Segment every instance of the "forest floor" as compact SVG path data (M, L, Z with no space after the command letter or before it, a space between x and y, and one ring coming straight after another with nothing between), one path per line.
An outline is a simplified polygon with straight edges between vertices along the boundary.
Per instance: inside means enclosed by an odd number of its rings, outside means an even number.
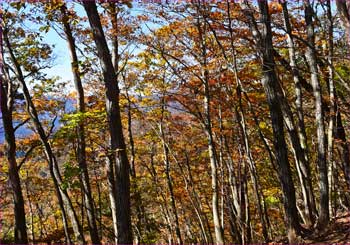
M350 244L350 212L346 212L348 213L343 213L335 218L334 218L326 229L320 233L315 233L303 241L307 244L333 244L346 243Z

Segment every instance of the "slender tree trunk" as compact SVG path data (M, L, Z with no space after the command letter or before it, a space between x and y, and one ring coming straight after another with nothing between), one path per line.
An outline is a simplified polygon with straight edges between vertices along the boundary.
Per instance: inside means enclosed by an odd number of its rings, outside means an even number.
M85 206L87 214L88 222L88 226L91 238L92 244L100 244L100 240L97 227L96 221L96 217L93 199L91 189L88 171L86 156L86 152L85 131L84 122L85 121L81 120L77 128L77 138L78 144L77 151L77 155L79 167L81 171L81 180L82 184L83 196L85 200ZM84 90L82 85L81 76L79 69L79 63L77 55L76 50L75 40L73 36L71 27L68 22L69 18L67 15L67 10L65 4L61 6L62 19L64 30L67 40L67 42L71 57L71 68L72 70L75 88L77 92L77 100L78 112L82 114L85 113Z
M123 134L119 103L119 90L117 78L113 65L110 54L100 20L95 1L83 1L83 4L88 17L93 34L93 38L95 42L99 59L102 67L104 80L106 91L106 103L107 117L109 126L111 151L110 154L110 159L115 159L115 179L116 181L114 198L116 198L116 216L117 230L114 231L117 233L117 243L124 244L132 244L133 240L132 235L131 219L130 200L130 183L129 168L130 168L127 156L125 143ZM113 164L109 164L111 168ZM110 175L114 172L112 171Z
M205 245L206 244L213 244L212 240L209 240L206 230L209 225L205 222L205 218L203 218L203 212L198 195L195 190L194 185L191 179L191 176L188 157L186 155L186 165L189 172L189 180L187 180L187 177L180 164L179 165L182 175L183 173L183 178L185 182L186 190L189 196L190 200L191 203L196 214L200 228L202 237L203 237ZM209 229L208 234L210 234L210 230ZM190 189L191 187L192 191Z
M153 160L154 153L154 149L152 145L151 157L150 166L148 169L152 178L157 191L159 191L160 195L162 199L162 203L160 205L163 215L168 231L168 242L169 244L173 244L174 239L173 234L173 226L170 217L170 213L168 205L167 199L160 185L157 172L154 165L154 158Z
M256 165L251 152L250 147L247 130L245 117L242 106L241 95L240 86L237 87L237 91L239 102L240 112L238 112L239 116L239 122L241 129L242 133L242 137L244 141L245 151L249 165L249 169L252 177L254 194L255 195L258 211L259 216L262 227L262 231L265 243L269 241L267 226L262 205L262 200L260 190L261 192L261 189L259 185L259 180L256 168Z
M34 124L34 126L38 134L44 149L45 155L49 166L50 174L53 180L60 207L62 212L62 216L66 235L68 241L70 241L68 230L68 223L66 219L66 214L64 206L64 202L66 202L68 211L71 217L71 219L76 238L78 242L85 243L82 228L79 223L77 216L73 208L73 206L66 190L62 188L62 181L58 166L47 136L41 123L37 112L32 100L21 69L20 65L15 57L8 38L5 31L4 33L4 38L10 57L15 69L17 78L20 83L24 96L26 103L26 110Z
M208 143L208 147L210 162L211 173L212 197L212 210L213 214L214 228L216 240L216 244L224 244L224 236L222 227L220 222L219 209L219 193L218 180L217 173L218 175L217 167L218 163L217 158L214 140L213 138L210 103L211 97L210 99L209 82L209 73L206 67L207 65L207 50L205 38L206 30L202 30L201 24L198 17L197 22L197 27L199 32L202 52L202 56L203 60L201 65L202 67L202 77L204 88L204 98L203 102L204 112L205 117L204 126L207 137Z
M32 243L35 244L35 239L36 239L35 235L34 220L34 214L33 205L29 190L28 181L29 176L28 174L28 170L26 170L26 174L25 189L28 202L29 206L30 213L31 219L31 229Z
M290 65L292 69L293 78L295 86L295 93L296 97L295 102L298 121L298 126L299 130L298 133L300 145L301 149L297 149L300 147L294 147L295 154L299 154L299 156L295 156L298 173L300 183L303 195L304 205L306 220L306 224L310 226L314 223L315 219L314 215L316 212L316 208L311 179L311 173L307 153L308 152L307 145L307 140L304 121L303 102L299 71L296 65L296 58L294 42L292 36L292 28L290 23L287 5L287 2L281 1L282 6L283 10L284 24L286 29L289 54ZM291 138L293 137L291 134Z
M164 157L165 171L167 180L167 184L169 189L170 197L170 202L171 206L175 220L175 230L177 238L177 243L179 244L183 244L183 241L181 235L179 221L174 194L173 187L172 179L170 173L169 149L165 139L165 135L163 125L163 119L165 107L164 102L164 97L162 100L162 117L159 125L160 135L162 143Z
M137 177L135 165L135 160L136 156L132 127L132 118L131 109L132 111L131 101L127 89L126 91L126 95L128 102L128 133L130 149L130 155L131 155L130 159L131 167L130 171L133 182L132 181L133 186L135 202L137 219L137 224L136 224L138 232L137 234L138 238L138 242L142 241L143 234L143 230L142 225L146 215L145 211L143 207L142 199L137 182Z
M347 187L349 191L350 189L350 157L349 144L346 138L345 130L343 125L340 111L337 108L336 119L336 128L335 139L336 139L340 140L338 147L341 157L343 171L345 176L345 179L347 183Z
M281 95L279 94L278 81L275 69L275 63L273 55L272 35L271 26L271 20L268 11L268 5L266 0L258 1L260 13L260 21L263 25L261 31L258 30L257 25L248 3L244 2L244 11L248 16L252 32L255 39L261 56L263 77L262 82L266 94L269 107L272 124L274 144L276 155L278 174L283 193L283 200L285 212L285 219L287 227L289 243L294 243L296 236L301 230L296 205L295 190L292 178L288 157L287 145L285 140L282 109L280 103Z
M342 160L344 173L348 188L349 191L350 189L350 160L349 145L347 141L346 140L345 131L342 123L341 116L341 115L338 109L337 112L337 120L336 118L337 124L337 128L335 136L336 138L341 140L340 146L339 147L342 154ZM347 1L340 0L336 0L336 5L342 21L345 30L348 43L348 47L350 47L350 3Z
M213 240L214 242L212 235L208 218L206 214L203 210L202 204L201 203L200 198L195 188L190 162L187 152L185 152L186 156L186 166L188 174L189 180L192 190L195 202L196 202L196 206L198 206L198 216L201 217L203 217L203 225L203 229L207 231L205 238L206 236L207 238L208 244L213 244ZM202 220L201 218L198 219L201 220Z
M208 142L208 148L210 161L211 173L212 182L211 183L213 192L212 195L212 208L214 223L214 227L216 239L216 244L223 244L224 240L222 228L220 223L218 199L218 195L219 189L218 190L217 167L217 159L214 140L213 138L211 125L210 106L209 85L205 83L205 92L204 105L206 117L206 121L205 125Z
M177 243L179 244L183 244L183 243L180 230L179 221L176 205L175 200L173 188L173 185L170 173L170 165L169 154L169 150L165 141L165 135L162 121L161 121L159 126L163 149L164 158L165 170L167 182L168 187L170 195L170 201L171 209L172 209L175 221L175 231L177 238Z
M318 76L318 72L316 60L316 55L314 39L314 30L312 17L313 15L313 10L309 0L305 0L305 18L308 44L306 50L306 57L309 67L311 74L311 80L315 102L315 114L317 133L317 146L318 154L317 161L319 170L320 180L319 178L320 194L320 209L318 223L319 228L324 227L328 224L329 220L329 201L328 178L327 170L326 151L326 141L324 121L324 114L322 106L322 93L320 83Z
M328 30L328 73L328 85L330 100L330 112L328 129L327 138L328 147L327 151L328 155L328 171L329 197L329 216L332 217L333 215L333 200L334 200L332 196L334 192L334 186L333 161L334 131L336 119L336 112L337 106L336 97L336 93L334 85L334 81L333 58L334 54L333 35L333 20L330 0L326 1L327 14L328 24L327 22Z

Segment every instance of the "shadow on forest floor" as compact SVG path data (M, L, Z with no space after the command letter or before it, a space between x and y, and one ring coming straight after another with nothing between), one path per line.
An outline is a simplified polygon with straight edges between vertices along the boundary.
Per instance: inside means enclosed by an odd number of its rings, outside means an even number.
M350 212L348 212L340 215L335 218L334 219L329 225L326 230L325 230L320 233L319 234L315 233L311 235L306 239L304 241L306 244L311 243L313 244L318 243L329 244L350 243Z

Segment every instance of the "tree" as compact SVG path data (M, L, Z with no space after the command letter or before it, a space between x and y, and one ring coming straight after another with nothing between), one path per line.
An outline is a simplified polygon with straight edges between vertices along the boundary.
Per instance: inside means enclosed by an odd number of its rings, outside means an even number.
M250 27L256 42L257 47L261 56L262 64L263 79L262 81L268 101L274 137L274 144L277 163L277 168L283 194L283 200L286 218L285 218L288 231L288 238L290 243L294 242L296 237L300 232L301 230L296 207L295 191L288 159L287 146L285 141L282 109L279 101L284 98L282 94L281 95L275 68L275 64L273 52L271 27L269 10L267 1L259 1L260 20L263 25L262 31L259 32L256 21L252 13L252 10L246 2L244 4L244 10L249 19Z
M85 200L86 200L86 209L88 217L88 225L91 237L92 244L100 244L100 239L98 234L94 204L92 196L90 183L87 165L86 156L86 150L85 131L84 122L80 122L77 128L78 143L77 150L77 159L82 173L81 178ZM74 79L74 85L77 92L77 97L78 113L83 114L85 113L84 91L81 79L81 73L79 67L79 62L76 51L76 46L71 27L69 23L69 17L67 13L67 9L64 2L60 7L62 15L62 20L68 44L71 56L71 63L72 71Z
M320 209L318 222L319 228L323 227L328 224L329 220L329 202L328 204L329 196L327 167L326 152L326 142L324 122L324 113L322 105L322 93L320 83L318 77L318 73L314 40L314 30L312 18L313 14L313 10L310 1L305 1L305 21L306 23L307 37L306 58L310 69L311 77L311 81L313 89L313 93L315 98L315 117L317 128L317 143L318 145L317 150L318 154L317 158L317 162L319 170L320 180L319 179L320 193Z
M111 149L108 157L110 194L112 205L112 212L116 212L113 218L115 233L117 234L116 239L116 243L127 244L132 244L132 235L130 211L130 185L129 168L130 168L127 156L122 127L119 104L119 89L115 72L108 47L101 24L96 5L94 1L84 1L83 4L89 19L98 53L97 54L100 60L102 68L106 92L106 104L107 116L109 127ZM115 169L115 177L114 174L114 167Z
M16 92L12 83L7 75L6 76L7 72L5 72L6 66L4 66L3 49L3 30L1 25L0 28L0 93L1 110L3 125L4 125L5 141L6 145L5 146L6 155L8 163L9 175L9 180L13 195L14 205L14 210L15 224L14 228L15 238L15 243L22 244L27 244L28 240L26 227L26 223L24 202L19 173L19 168L17 164L16 155L16 144L15 131L13 124L12 114L14 102L14 95ZM2 15L0 12L0 21L2 21Z

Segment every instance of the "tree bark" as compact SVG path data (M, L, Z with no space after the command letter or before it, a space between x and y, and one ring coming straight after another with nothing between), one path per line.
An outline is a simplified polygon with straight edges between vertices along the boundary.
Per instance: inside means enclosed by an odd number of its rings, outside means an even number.
M337 120L336 118L337 124L337 128L335 137L338 139L341 139L340 151L342 154L342 160L345 177L347 183L348 189L349 191L350 189L350 161L349 144L346 140L345 130L344 129L341 118L341 115L338 109L337 112ZM345 30L348 43L348 47L350 47L350 3L344 0L336 0L336 5L342 21Z
M320 209L318 223L319 228L324 227L328 224L329 220L329 199L328 180L326 154L326 141L324 121L324 112L322 106L322 93L320 83L318 76L318 71L317 67L315 46L314 39L314 30L312 17L313 15L313 10L309 0L304 1L305 7L305 20L306 24L307 40L308 44L306 48L306 57L309 67L311 74L311 80L315 102L315 114L317 133L317 160L319 171L320 205L319 203Z
M17 78L20 83L24 96L26 103L26 110L34 124L34 128L35 128L39 136L41 142L43 146L45 154L49 167L50 174L53 180L60 208L62 212L62 216L66 237L68 242L70 242L70 239L68 231L68 224L66 216L66 212L64 207L64 203L68 204L67 205L67 209L71 217L73 227L77 241L81 243L85 243L82 228L79 223L77 216L73 208L73 206L66 190L62 188L62 181L59 169L57 163L47 136L41 123L36 109L33 102L24 78L21 67L16 58L13 51L9 40L6 32L4 32L4 38L6 46L10 55L11 62L13 63Z
M344 0L338 0L334 1L336 2L337 9L340 15L345 31L348 44L350 47L350 5L348 1Z
M288 234L288 239L290 243L295 242L296 235L301 231L296 205L295 192L288 157L288 152L284 134L283 116L280 101L282 95L279 92L277 75L275 69L275 63L273 55L272 35L271 26L271 20L268 11L268 5L266 0L258 1L260 13L260 23L262 23L261 33L259 31L253 15L252 10L247 2L243 2L244 12L248 15L251 30L256 41L257 47L261 56L263 77L262 81L269 106L273 132L273 140L276 156L278 174L283 194L283 200L285 212L285 218Z
M303 193L304 206L306 217L306 224L310 226L314 223L315 219L316 208L313 191L310 168L307 153L308 153L306 132L305 127L304 120L303 105L303 101L299 71L296 65L296 58L294 42L292 35L292 28L290 23L288 10L287 6L287 2L281 1L282 6L283 10L284 24L287 34L287 39L289 55L290 66L292 70L293 78L295 86L295 93L296 97L295 102L298 121L297 125L299 129L298 133L301 150L300 148L298 152L299 147L295 147L295 154L299 154L300 157L296 156L296 163L298 172L299 180L301 184L302 193ZM293 137L291 134L291 138Z
M14 216L15 220L14 225L14 242L17 244L28 244L28 239L26 227L26 222L23 196L20 177L18 172L19 170L16 159L16 144L15 131L13 125L12 113L13 103L13 93L11 84L11 80L6 82L7 86L5 86L5 75L3 71L4 67L2 67L3 62L2 53L3 55L2 46L2 36L0 31L1 38L0 43L1 46L0 51L0 61L1 65L0 78L0 93L1 111L4 130L5 139L4 146L6 158L7 158L8 166L9 183L12 191L13 200L14 204Z
M327 140L328 146L327 150L328 156L328 173L329 195L330 193L329 200L329 216L332 217L334 216L333 211L333 198L332 196L334 192L334 186L333 161L334 161L333 157L334 135L334 131L336 119L336 112L337 108L336 93L334 83L333 56L334 56L333 33L333 20L330 0L325 1L326 7L326 12L328 23L327 22L328 36L328 58L327 56L328 62L328 85L330 100L330 109L329 122L327 136Z
M122 244L132 244L133 240L132 235L131 219L130 200L130 181L129 170L130 168L127 156L125 143L123 134L119 103L119 90L117 78L111 58L111 56L102 27L100 19L95 1L83 1L83 5L87 14L89 20L97 50L97 54L101 64L106 91L106 106L110 137L110 154L109 161L114 160L109 165L115 164L115 187L116 209L117 237L116 242ZM109 175L113 174L112 170Z
M164 159L166 177L167 181L167 183L170 195L170 203L173 213L175 221L175 231L177 238L177 243L179 244L183 244L183 241L181 235L179 221L174 194L173 187L172 179L170 173L170 169L169 150L165 140L165 135L163 125L164 104L164 100L163 98L162 113L162 117L159 125L160 135L162 143Z
M87 214L88 220L88 226L91 238L92 244L100 244L100 240L97 227L96 220L96 215L91 189L86 157L86 149L85 132L84 121L81 120L77 128L77 158L80 170L81 170L81 179L82 185L83 195L85 199L85 206ZM79 70L79 63L76 51L76 47L75 40L73 36L71 27L69 23L69 18L67 14L66 4L63 4L61 7L62 19L64 30L67 40L68 47L70 52L71 60L71 67L73 75L74 83L77 94L77 101L78 113L85 114L84 90L82 84L81 78L81 74Z

